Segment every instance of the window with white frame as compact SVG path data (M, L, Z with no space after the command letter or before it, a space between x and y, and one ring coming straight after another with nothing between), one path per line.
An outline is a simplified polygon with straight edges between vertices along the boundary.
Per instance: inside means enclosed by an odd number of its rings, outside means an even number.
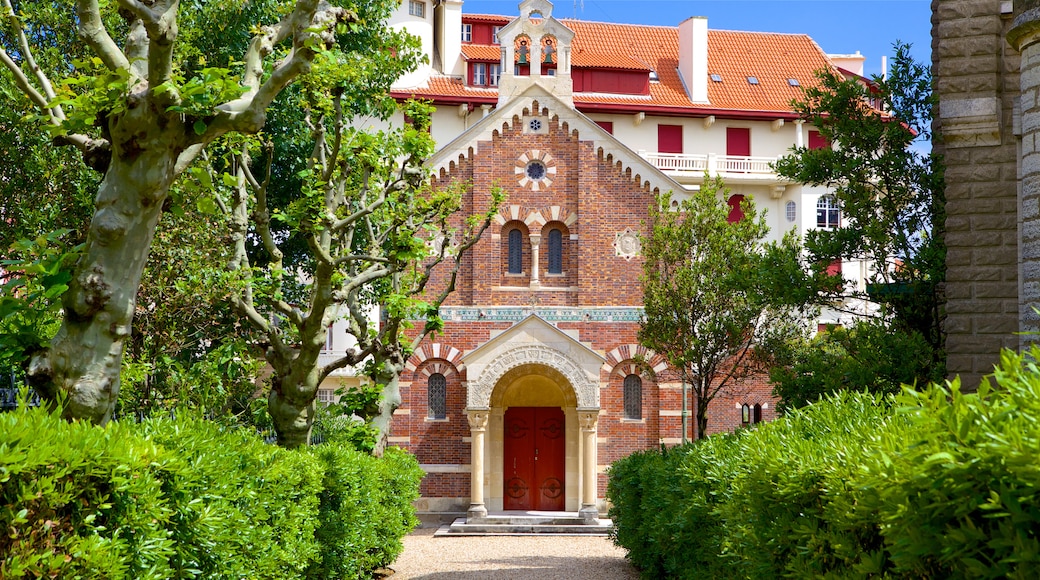
M498 86L501 75L501 65L497 63L488 65L488 82L490 86Z
M461 30L461 38L462 42L472 42L472 24L463 24Z
M787 222L795 222L797 218L797 213L796 211L797 207L795 201L788 201L785 206L786 218Z
M487 85L487 63L472 63L472 85L477 86L483 86Z
M317 393L317 402L324 404L330 404L334 402L334 391L331 389L319 389Z
M494 26L492 34L492 44L499 44L500 42L498 38L498 33L502 30L503 26Z
M820 197L817 203L817 227L823 229L834 229L840 226L840 208L835 197L830 195L825 195Z
M417 0L409 0L409 15L416 16L421 18L425 18L426 6L425 2Z

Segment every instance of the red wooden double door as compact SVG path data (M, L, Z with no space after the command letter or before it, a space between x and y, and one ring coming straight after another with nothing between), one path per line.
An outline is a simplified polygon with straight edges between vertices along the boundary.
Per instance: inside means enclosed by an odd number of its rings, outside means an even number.
M564 511L565 470L565 420L563 410L559 408L539 407L510 407L505 412L504 464L504 510L517 510Z

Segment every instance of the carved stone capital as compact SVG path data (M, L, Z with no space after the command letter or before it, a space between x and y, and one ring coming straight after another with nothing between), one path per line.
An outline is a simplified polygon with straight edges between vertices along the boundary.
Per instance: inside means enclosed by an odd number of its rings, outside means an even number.
M578 417L579 423L582 430L588 432L595 432L598 424L599 411L578 411Z
M489 411L485 410L478 410L476 411L467 411L468 419L471 431L485 431L488 425Z

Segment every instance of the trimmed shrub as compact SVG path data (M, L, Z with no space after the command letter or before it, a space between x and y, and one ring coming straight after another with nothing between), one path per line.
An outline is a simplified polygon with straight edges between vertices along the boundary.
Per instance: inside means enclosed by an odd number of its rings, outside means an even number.
M419 524L412 502L419 497L419 484L423 473L414 456L395 448L388 448L382 458L376 458L346 446L325 445L313 448L312 453L324 466L324 489L320 495L319 524L316 536L322 547L321 558L307 572L308 578L367 578L370 572L393 562L403 549L402 538Z
M169 562L178 547L165 526L175 512L163 497L163 486L171 466L177 470L177 456L133 433L126 426L115 424L101 430L80 422L68 423L43 409L30 409L23 405L17 410L0 414L0 529L0 577L119 578L166 578L177 577Z
M6 532L0 538L0 577L121 578L367 578L375 567L386 565L400 553L402 538L416 523L411 501L417 497L421 471L413 457L395 449L380 460L340 445L291 451L265 444L253 433L195 418L157 419L137 425L114 422L102 429L80 422L68 423L46 409L21 409L0 415L0 525Z
M637 454L613 464L608 490L616 542L629 550L629 557L647 578L725 577L729 578L800 577L838 578L880 576L899 578L1033 578L1040 570L1040 372L1033 361L1040 360L1040 347L1025 356L1007 352L993 378L998 388L986 381L976 394L960 394L958 383L917 392L908 388L894 399L861 393L837 393L776 421L733 434L718 436L677 449Z

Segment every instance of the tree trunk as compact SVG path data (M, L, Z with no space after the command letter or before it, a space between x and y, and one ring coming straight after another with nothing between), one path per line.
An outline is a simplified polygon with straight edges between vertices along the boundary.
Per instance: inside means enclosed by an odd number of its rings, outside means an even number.
M393 413L401 404L402 400L399 385L399 379L400 373L403 369L403 364L399 369L395 369L393 373L386 378L380 402L379 414L372 419L371 423L378 431L376 443L372 453L377 457L382 456L387 445L392 423Z
M137 290L149 255L150 246L173 173L174 154L168 148L157 152L138 152L130 161L114 156L98 191L96 209L89 228L85 248L63 301L65 318L48 351L34 356L29 368L30 382L42 396L53 404L60 398L66 398L63 414L68 419L85 419L97 424L105 424L112 416L119 393L121 363L126 339L130 336Z
M295 448L308 445L317 410L315 402L319 383L316 355L313 362L306 364L300 359L309 358L301 354L291 362L289 373L279 374L277 370L272 378L272 388L269 397L269 410L277 435L278 445L287 448Z
M708 424L708 420L707 409L708 405L698 391L696 395L696 424L697 428L696 439L703 439L707 437L706 432Z

